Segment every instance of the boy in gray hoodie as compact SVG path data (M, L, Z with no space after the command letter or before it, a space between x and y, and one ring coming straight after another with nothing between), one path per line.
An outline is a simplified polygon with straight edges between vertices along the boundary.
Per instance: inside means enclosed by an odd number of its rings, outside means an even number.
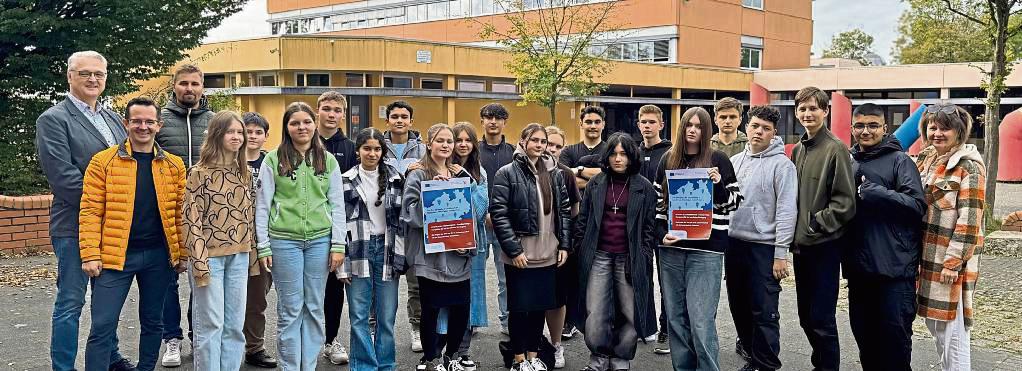
M795 165L785 156L783 139L776 137L775 123L781 118L778 109L770 106L754 106L749 109L749 121L747 125L748 144L744 150L730 158L745 200L731 216L729 227L730 244L725 253L726 284L730 309L740 342L737 351L745 356L747 363L741 370L774 370L782 367L778 355L780 350L778 301L781 289L780 280L788 276L788 249L794 237L797 202L797 179Z

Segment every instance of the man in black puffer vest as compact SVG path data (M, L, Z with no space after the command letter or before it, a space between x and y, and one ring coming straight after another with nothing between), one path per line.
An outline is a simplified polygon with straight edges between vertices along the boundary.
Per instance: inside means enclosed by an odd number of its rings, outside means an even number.
M197 66L186 64L175 70L173 91L159 116L164 125L156 135L156 142L164 150L180 157L188 168L198 163L201 147L205 137L209 121L215 115L208 108L203 86L203 73ZM181 363L180 344L184 337L181 325L181 309L178 280L176 276L171 282L168 293L165 298L163 318L163 338L167 345L161 364L165 367L178 367ZM192 318L190 297L187 316L189 326L188 337L192 338Z
M860 360L864 370L911 370L912 326L916 311L915 285L921 250L922 218L926 208L919 172L897 139L887 134L883 110L873 104L863 104L853 112L852 135L858 143L852 147L854 177L857 185L857 211L853 221L849 241L842 257L843 272L848 281L850 326L859 347Z
M160 115L163 126L156 138L158 144L165 150L182 158L186 166L190 168L198 162L200 149L205 136L209 120L215 115L208 107L203 86L203 73L194 65L186 64L177 69L174 75L174 82L173 91Z

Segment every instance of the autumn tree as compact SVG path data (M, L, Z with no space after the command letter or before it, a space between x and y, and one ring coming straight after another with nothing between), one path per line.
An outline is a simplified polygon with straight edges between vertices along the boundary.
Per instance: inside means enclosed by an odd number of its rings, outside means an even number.
M959 63L970 62L990 62L993 56L993 40L989 37L984 25L974 22L957 13L948 11L947 4L942 0L907 0L908 7L900 17L898 25L899 35L894 44L892 54L895 62L903 64ZM980 17L983 4L979 1L961 1L953 4L962 12L966 12L972 17ZM1007 40L1007 47L1011 55L1017 55L1022 49L1022 35L1014 35Z
M0 193L9 195L45 192L48 187L37 163L34 141L36 118L51 105L63 98L67 91L66 68L67 58L75 51L92 50L102 53L109 60L105 96L110 97L137 90L135 82L156 77L176 62L186 58L185 51L197 47L210 30L219 25L226 17L240 11L246 0L92 0L70 1L7 0L0 3L0 131L5 135L0 147Z
M987 91L984 119L984 159L987 167L986 182L986 200L989 205L995 205L998 165L999 143L1000 104L1002 93L1006 90L1005 81L1012 69L1015 58L1009 46L1010 39L1019 35L1022 25L1018 16L1022 9L1022 0L942 0L946 10L959 16L981 29L990 51L989 68L983 68L984 78L981 86Z
M497 44L509 50L511 57L504 67L516 77L522 92L523 104L533 103L548 107L551 125L556 122L556 104L566 96L588 96L600 92L604 86L594 82L595 77L609 72L610 65L603 54L593 52L591 47L612 37L613 32L622 28L612 15L619 1L593 2L586 0L495 0L495 8L501 9L501 28L494 24L478 21L481 27L480 37L487 40L495 40Z
M842 58L855 60L864 66L870 65L873 63L866 57L873 52L873 47L874 37L868 34L860 29L856 28L833 36L829 47L823 51L822 57L827 58Z

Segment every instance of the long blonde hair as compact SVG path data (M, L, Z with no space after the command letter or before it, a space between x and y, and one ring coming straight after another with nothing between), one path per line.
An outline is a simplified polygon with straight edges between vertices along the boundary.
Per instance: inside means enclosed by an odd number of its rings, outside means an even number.
M454 155L452 147L452 155L446 159L445 164L439 164L434 161L432 157L432 151L431 146L435 138L441 131L446 130L451 132L453 137L453 131L451 127L444 123L438 123L431 126L427 131L426 150L424 156L419 162L423 165L423 169L427 175L426 179L432 179L439 174L442 169L448 169L451 167Z
M244 131L244 124L240 116L236 112L224 110L217 113L209 122L206 136L201 147L198 165L207 166L225 165L222 162L226 153L223 144L225 135L233 123L237 122ZM242 134L242 145L235 157L234 161L243 181L247 182L251 182L251 177L250 170L247 165L245 150L248 141L247 135Z

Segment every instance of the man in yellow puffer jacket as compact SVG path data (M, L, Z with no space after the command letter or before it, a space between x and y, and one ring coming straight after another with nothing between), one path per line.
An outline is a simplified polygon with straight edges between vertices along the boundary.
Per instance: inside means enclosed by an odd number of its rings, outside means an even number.
M127 104L124 123L128 133L127 141L95 154L86 170L79 218L80 222L79 242L82 268L92 281L92 325L85 353L86 370L107 370L114 347L112 340L118 326L119 316L133 280L138 280L140 334L138 370L154 370L159 352L162 334L162 307L169 283L176 273L184 270L187 256L184 252L181 213L186 173L182 159L157 147L154 139L162 124L158 118L159 107L150 99L141 97L130 100Z

